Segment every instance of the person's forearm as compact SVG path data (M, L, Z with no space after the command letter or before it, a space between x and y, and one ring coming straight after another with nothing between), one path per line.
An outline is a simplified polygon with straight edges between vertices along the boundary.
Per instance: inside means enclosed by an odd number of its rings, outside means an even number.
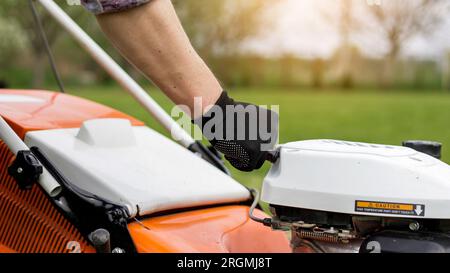
M167 95L177 104L187 105L191 110L194 115L194 97L201 97L203 110L207 110L207 106L212 105L217 101L223 90L216 78L193 48L181 25L170 0L152 0L149 4L123 12L101 15L97 16L98 22L107 36L126 58L148 77ZM203 113L195 113L198 115Z
M224 91L215 77L193 48L186 34L183 29L170 0L103 0L99 2L95 0L83 0L87 9L96 14L104 14L97 16L99 23L106 34L126 58L147 76L176 103L188 106L194 123L199 126L203 134L210 142L213 147L224 154L226 159L236 168L242 171L250 171L261 168L268 156L268 151L274 147L277 139L277 127L278 115L270 110L247 103L235 101ZM202 109L198 110L194 104L196 96L202 98ZM101 6L89 5L100 2Z

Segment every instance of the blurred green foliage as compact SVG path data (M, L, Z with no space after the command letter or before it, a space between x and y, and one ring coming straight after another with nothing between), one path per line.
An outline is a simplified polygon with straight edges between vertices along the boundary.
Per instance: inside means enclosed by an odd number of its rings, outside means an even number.
M220 52L225 52L229 53L247 38L257 34L266 25L263 11L268 4L272 5L280 0L258 0L236 1L231 0L211 1L206 5L201 1L184 0L180 1L175 0L174 3L181 18L195 46L206 59ZM2 39L0 46L0 79L6 80L14 87L38 87L47 85L51 79L44 49L36 29L30 10L28 0L1 0L0 5L0 35L10 39ZM70 83L101 83L106 84L110 81L106 74L96 66L92 59L75 43L40 6L36 4L45 28L49 42L55 52L56 59L64 79ZM56 0L65 11L95 40L124 67L140 81L145 81L113 48L99 29L93 16L79 6L68 6L65 0ZM239 25L240 27L230 27L230 25Z

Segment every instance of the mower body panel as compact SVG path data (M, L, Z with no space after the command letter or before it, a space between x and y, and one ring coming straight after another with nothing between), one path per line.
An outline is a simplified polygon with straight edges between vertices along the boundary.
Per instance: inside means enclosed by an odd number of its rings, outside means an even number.
M223 206L212 208L202 209L145 219L140 222L134 222L129 225L130 233L135 243L138 252L153 253L272 253L287 253L292 252L286 234L281 231L274 231L270 228L253 221L248 218L249 207L245 206ZM259 210L255 210L255 215L263 218L268 216Z
M262 196L262 200L270 204L291 207L348 214L393 217L450 219L450 166L440 160L406 147L351 142L332 140L311 140L285 144L280 147L280 158L274 165L264 180Z
M9 124L18 135L23 139L28 131L46 130L68 128L80 128L83 122L91 119L114 118L127 119L135 126L143 126L144 123L130 116L109 107L94 102L71 95L39 90L0 90L0 114Z

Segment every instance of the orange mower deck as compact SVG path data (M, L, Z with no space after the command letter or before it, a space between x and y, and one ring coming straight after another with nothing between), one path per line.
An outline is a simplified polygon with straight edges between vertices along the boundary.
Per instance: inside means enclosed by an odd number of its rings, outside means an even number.
M30 131L70 128L79 128L83 122L87 120L103 118L114 118L129 119L134 126L144 125L144 123L130 116L109 107L84 99L70 95L46 91L20 90L0 90L0 96L3 95L3 100L0 100L0 114L9 124L18 135L23 139L26 133ZM21 102L22 97L33 101L31 102Z
M154 217L146 217L139 222L133 221L129 224L129 231L138 252L158 253L163 252L179 253L228 252L238 253L253 252L263 253L270 252L291 252L288 240L283 232L275 231L249 219L248 213L249 207L241 205L223 205L205 209L198 209ZM0 143L0 253L15 252L50 252L54 253L71 252L71 242L78 242L81 252L90 252L95 251L73 225L54 207L41 189L36 184L31 191L20 191L13 179L7 174L7 169L14 157L3 142ZM129 119L134 126L144 125L141 121L109 107L70 95L43 91L9 90L0 90L0 114L23 140L27 132L39 130L48 130L68 128L78 128L87 120L106 118L116 118ZM255 210L256 216L267 217L263 212Z

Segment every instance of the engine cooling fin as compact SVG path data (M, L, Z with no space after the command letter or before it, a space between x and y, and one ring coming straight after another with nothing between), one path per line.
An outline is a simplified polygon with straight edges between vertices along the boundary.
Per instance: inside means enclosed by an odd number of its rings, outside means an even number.
M55 208L38 185L34 185L31 190L20 190L14 179L8 174L7 169L14 159L14 155L10 152L7 146L0 140L0 245L21 253L59 253L82 252L96 252L89 244L75 227Z

